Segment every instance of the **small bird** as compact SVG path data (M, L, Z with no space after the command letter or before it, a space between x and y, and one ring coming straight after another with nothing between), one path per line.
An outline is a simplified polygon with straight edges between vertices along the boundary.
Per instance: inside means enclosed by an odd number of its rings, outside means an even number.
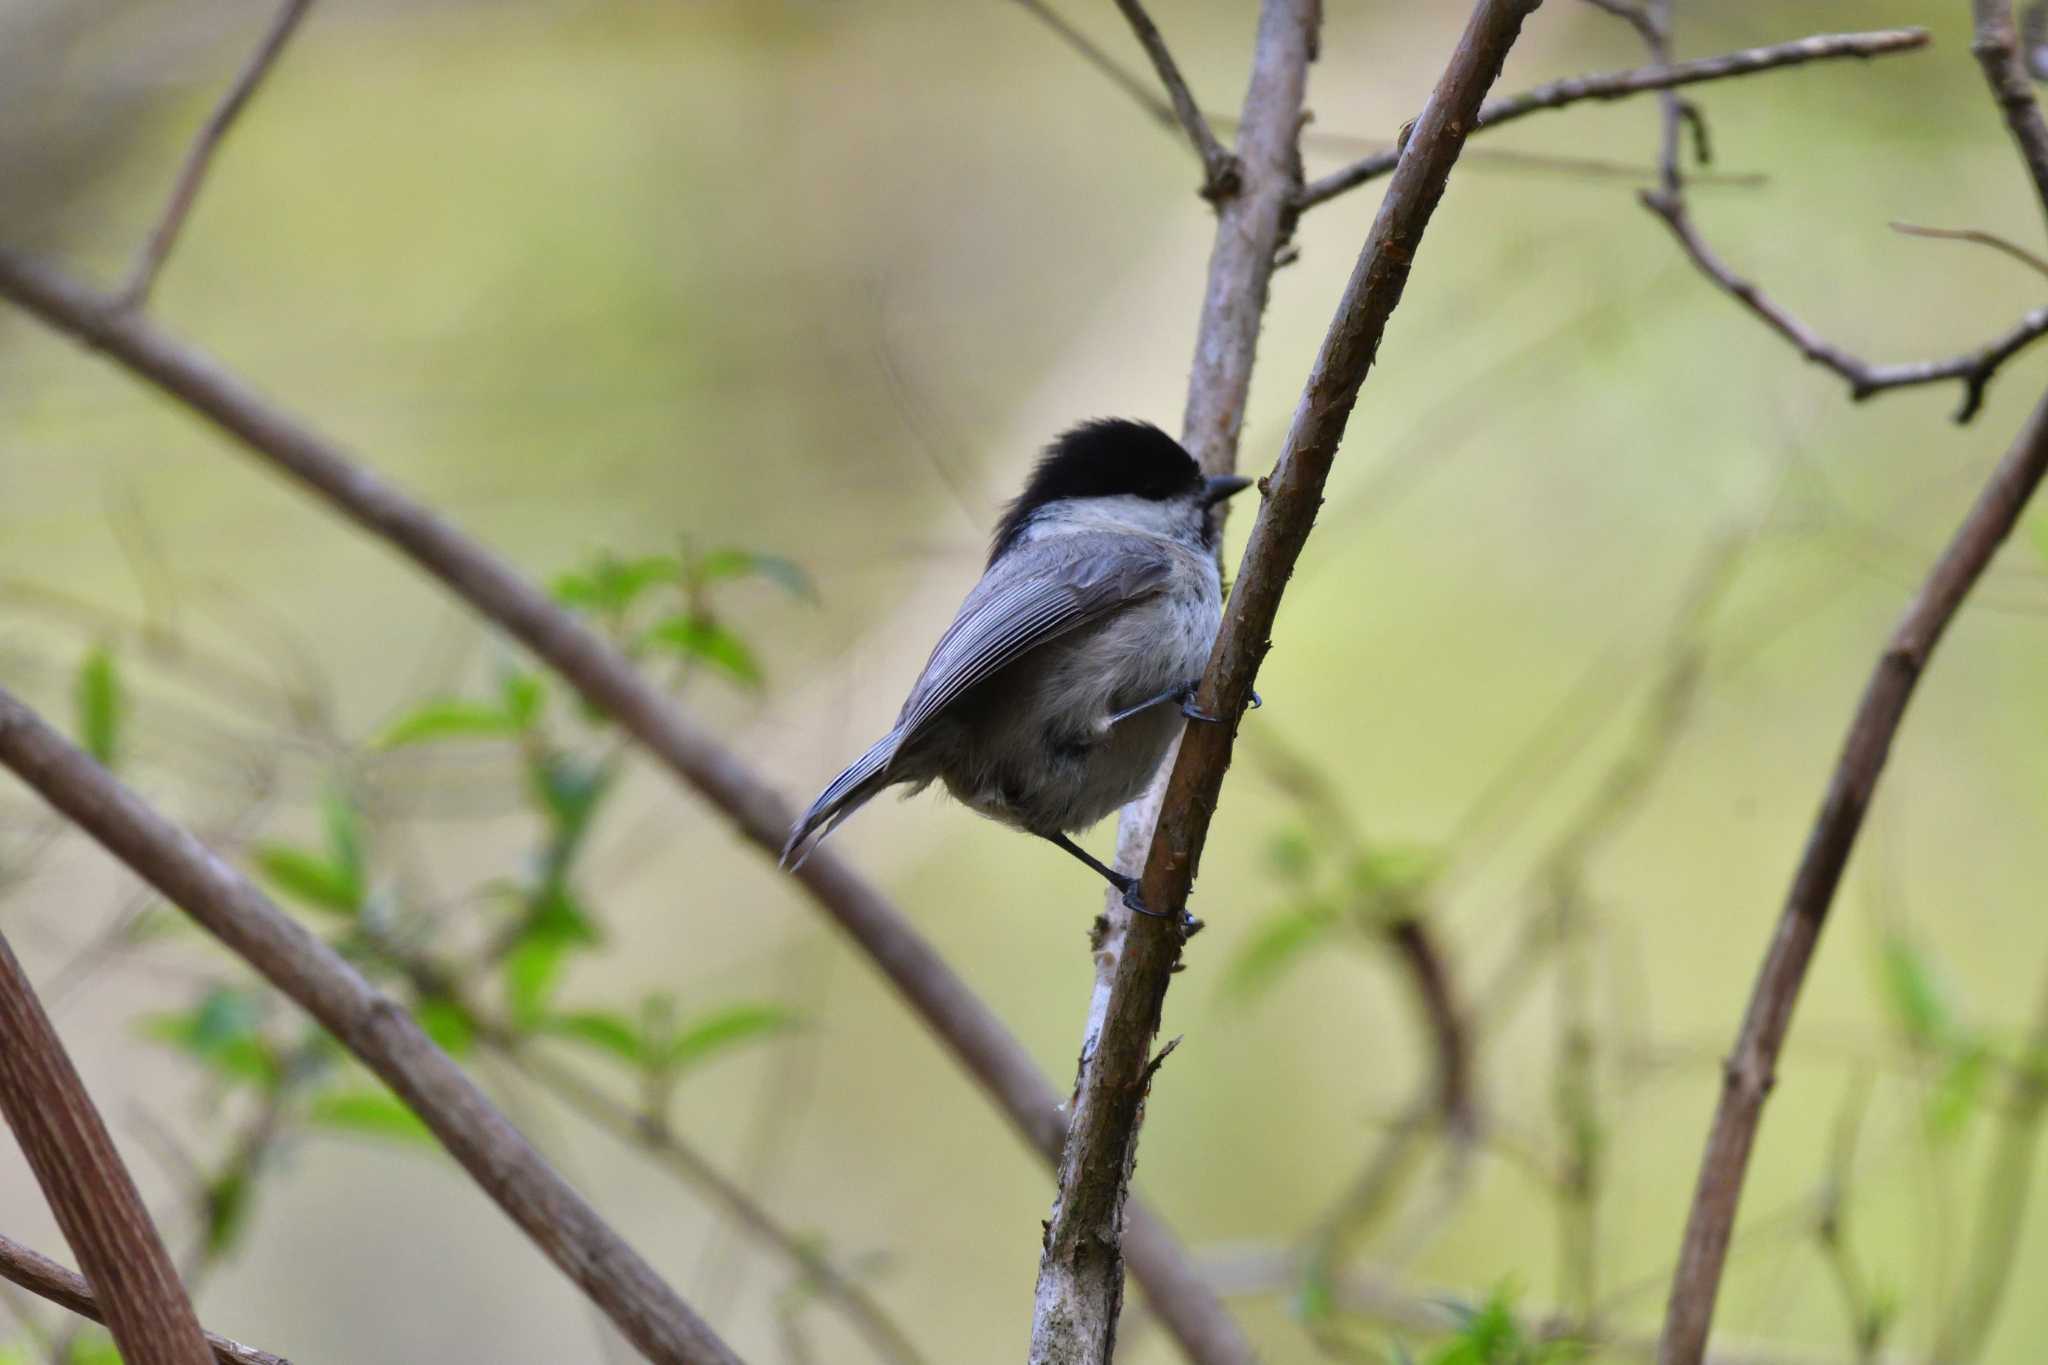
M1073 428L1054 441L998 524L986 570L937 644L889 732L827 786L790 831L781 862L794 867L845 819L885 788L906 783L914 794L936 780L969 809L1058 845L1116 887L1133 910L1150 915L1136 895L1136 880L1105 865L1069 838L1143 793L1161 764L1185 716L1208 721L1191 703L1220 625L1221 587L1216 553L1218 504L1251 484L1245 477L1205 475L1176 440L1149 423L1098 419Z

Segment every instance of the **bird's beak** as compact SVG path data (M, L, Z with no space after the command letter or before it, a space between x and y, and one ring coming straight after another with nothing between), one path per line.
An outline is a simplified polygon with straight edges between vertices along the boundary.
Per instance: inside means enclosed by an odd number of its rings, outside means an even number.
M1247 477L1230 475L1226 476L1215 476L1207 478L1202 500L1205 507L1212 507L1251 486L1254 481Z

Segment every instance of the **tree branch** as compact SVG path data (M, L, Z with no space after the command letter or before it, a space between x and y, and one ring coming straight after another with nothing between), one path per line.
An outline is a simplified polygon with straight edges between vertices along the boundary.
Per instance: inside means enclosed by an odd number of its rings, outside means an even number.
M134 1365L207 1365L213 1356L172 1262L92 1100L5 938L0 936L0 1107L67 1241L85 1269L123 1359Z
M212 358L169 337L140 315L116 313L105 298L46 266L0 249L0 294L178 400L368 532L390 545L530 650L730 820L741 837L775 860L794 813L783 800L595 633L456 527L359 466L338 447L265 399ZM811 897L873 961L907 1002L1045 1160L1056 1160L1067 1128L1061 1101L1022 1046L887 898L828 846L815 851L794 876ZM1145 1209L1132 1210L1129 1263L1157 1310L1191 1359L1206 1363L1250 1359L1242 1336L1169 1230ZM1230 222L1242 196L1225 205Z
M1168 94L1173 112L1203 162L1205 174L1202 196L1215 203L1235 193L1241 185L1237 159L1221 146L1188 87L1163 38L1139 0L1115 0L1153 64Z
M1972 0L1974 27L1972 49L2031 178L2044 215L2048 215L2048 125L2037 102L2028 75L2019 58L2014 21L2009 0Z
M1907 705L1940 639L2048 470L2048 396L2044 396L1931 570L1877 661L1846 737L1724 1071L1722 1092L1710 1132L1671 1292L1659 1355L1660 1365L1697 1365L1703 1353L1749 1157L1793 1009L1817 940Z
M165 207L114 300L117 308L130 311L143 307L193 205L218 148L282 52L313 0L284 0L269 29L231 87L211 113L191 144Z
M1999 235L1980 229L1951 229L1894 221L1890 225L1893 230L1904 235L1930 239L1964 241L1989 247L2027 266L2039 274L2048 276L2048 260Z
M1930 39L1924 29L1913 28L1859 33L1823 35L1674 64L1581 76L1557 81L1514 95L1486 102L1477 115L1475 131L1489 130L1534 113L1586 101L1611 101L1641 94L1817 61L1851 57L1864 59L1924 47ZM1302 208L1311 207L1392 172L1399 158L1398 148L1361 159L1305 186L1300 198Z
M97 1295L84 1278L60 1264L19 1243L0 1236L0 1277L76 1314L101 1324L106 1321ZM216 1365L290 1365L289 1360L209 1331L203 1334Z
M1197 700L1198 709L1230 720L1189 726L1174 762L1142 880L1143 899L1170 917L1129 925L1080 1079L1041 1268L1031 1359L1038 1365L1107 1361L1112 1350L1121 1282L1118 1235L1164 996L1184 940L1179 924L1229 759L1238 718L1246 704L1287 580L1305 542L1347 419L1403 288L1418 244L1481 102L1535 0L1481 0L1411 136L1309 379L1276 469L1261 485L1266 495ZM1301 19L1281 12L1275 23Z
M408 1104L470 1175L648 1358L664 1365L737 1365L737 1357L556 1172L399 1005L369 984L358 971L185 831L173 825L4 690L0 692L0 765L4 765L315 1018Z

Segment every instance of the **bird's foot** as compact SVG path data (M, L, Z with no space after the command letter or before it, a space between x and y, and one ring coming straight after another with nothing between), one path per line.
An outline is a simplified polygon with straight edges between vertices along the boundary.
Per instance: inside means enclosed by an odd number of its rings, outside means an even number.
M1201 710L1194 703L1195 689L1191 686L1181 697L1181 708L1183 715L1192 720L1214 724L1224 723L1223 718ZM1251 691L1248 709L1259 709L1263 704L1262 699L1256 691Z
M1133 913L1149 918L1165 920L1175 918L1166 912L1154 910L1145 905L1141 897L1137 878L1128 877L1124 879L1127 883L1122 889L1122 904ZM1204 927L1204 922L1184 909L1179 913L1178 922L1184 937L1191 937Z

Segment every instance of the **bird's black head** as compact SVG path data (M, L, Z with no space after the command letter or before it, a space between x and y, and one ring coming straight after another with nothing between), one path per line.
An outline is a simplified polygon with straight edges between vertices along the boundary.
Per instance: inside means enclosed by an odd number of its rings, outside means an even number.
M1100 419L1080 424L1061 435L1046 450L1021 494L1011 503L996 529L990 559L991 564L1015 544L1033 515L1050 504L1067 499L1130 496L1161 502L1178 498L1202 500L1210 487L1197 463L1179 443L1153 424L1120 419Z

